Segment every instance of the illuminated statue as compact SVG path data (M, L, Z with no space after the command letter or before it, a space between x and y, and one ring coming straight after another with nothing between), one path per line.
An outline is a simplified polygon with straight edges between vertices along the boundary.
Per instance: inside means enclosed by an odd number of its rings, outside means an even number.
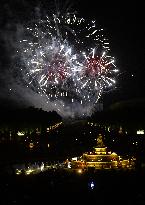
M102 135L100 133L99 136L97 138L97 147L100 148L105 147L104 143L103 142Z

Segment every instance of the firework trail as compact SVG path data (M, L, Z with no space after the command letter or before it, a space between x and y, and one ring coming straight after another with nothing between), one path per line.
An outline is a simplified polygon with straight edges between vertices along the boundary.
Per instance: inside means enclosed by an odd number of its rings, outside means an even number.
M82 108L83 112L79 114L87 114L88 107L90 111L95 107L104 90L112 87L115 83L115 74L117 71L115 64L115 59L109 55L110 50L108 41L104 36L103 29L97 29L94 21L88 22L82 18L78 18L74 13L68 13L63 15L57 14L53 14L30 24L24 31L23 37L20 41L18 52L21 58L21 71L24 80L33 91L41 95L45 96L47 103L54 103L54 108L56 105L56 111L60 112L61 109L71 109L72 114L79 112L78 110Z

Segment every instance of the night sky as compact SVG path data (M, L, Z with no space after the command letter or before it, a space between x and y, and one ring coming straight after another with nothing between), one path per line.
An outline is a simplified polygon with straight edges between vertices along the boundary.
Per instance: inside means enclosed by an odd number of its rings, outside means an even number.
M66 5L70 5L73 9L77 11L79 15L85 18L94 19L98 25L104 29L105 33L109 39L111 51L116 60L116 64L120 72L117 78L117 82L116 89L108 93L103 96L104 103L109 104L124 100L145 98L145 83L144 79L145 73L145 45L144 41L145 33L145 22L143 4L136 2L128 4L127 1L121 3L117 2L115 3L93 0L86 1L82 0L75 1L66 1ZM0 101L1 107L20 107L32 105L31 98L31 94L28 95L26 91L19 87L11 76L13 75L13 62L15 46L15 25L20 22L25 23L33 17L34 8L38 7L45 8L45 11L52 7L52 1L41 1L35 0L31 1L25 0L21 1L17 0L3 0L1 4L0 13L0 89ZM60 1L60 5L62 6L64 1Z

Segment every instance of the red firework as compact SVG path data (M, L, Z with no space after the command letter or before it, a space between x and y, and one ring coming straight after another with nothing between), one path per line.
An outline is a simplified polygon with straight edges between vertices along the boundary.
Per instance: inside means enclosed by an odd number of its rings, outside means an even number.
M92 77L98 76L100 73L102 69L102 66L99 58L97 57L98 58L90 57L88 59L87 57L86 66L86 75L88 75Z

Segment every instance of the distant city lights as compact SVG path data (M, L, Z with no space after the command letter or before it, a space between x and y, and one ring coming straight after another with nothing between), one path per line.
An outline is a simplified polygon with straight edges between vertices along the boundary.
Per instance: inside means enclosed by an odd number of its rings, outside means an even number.
M55 129L59 127L62 123L63 122L58 122L60 123L56 123L56 124L51 126L47 128L47 132L51 132L50 131Z

